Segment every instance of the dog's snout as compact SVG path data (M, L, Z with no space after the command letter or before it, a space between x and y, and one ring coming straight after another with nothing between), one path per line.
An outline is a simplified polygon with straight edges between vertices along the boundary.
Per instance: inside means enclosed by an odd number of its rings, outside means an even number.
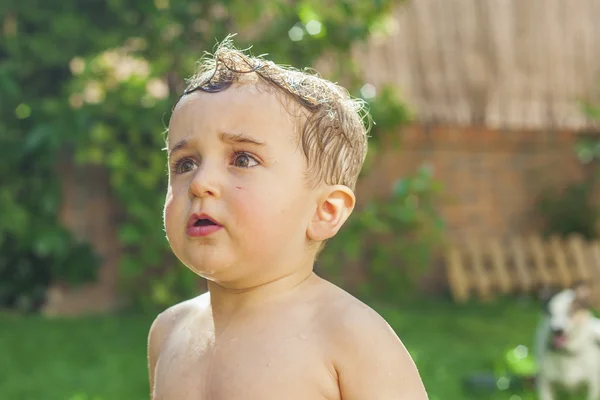
M552 333L555 335L563 335L564 333L564 329L560 327L552 327Z

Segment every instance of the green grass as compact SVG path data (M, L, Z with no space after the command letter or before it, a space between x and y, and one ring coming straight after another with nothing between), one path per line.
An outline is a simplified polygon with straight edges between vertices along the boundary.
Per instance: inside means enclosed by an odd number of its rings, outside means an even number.
M431 400L523 400L533 398L532 394L519 391L505 391L470 393L463 392L463 381L467 376L479 372L493 373L497 364L502 362L506 351L519 345L523 345L531 349L539 316L537 303L529 301L501 301L494 304L459 306L447 303L422 303L402 310L386 305L375 307L389 322L401 338L416 362L429 394Z
M153 317L136 315L69 319L45 319L39 316L19 316L0 313L0 399L86 400L97 399L148 399L146 359L146 336ZM479 371L492 371L496 362L501 360L506 349L521 344L530 347L538 315L537 306L531 302L503 301L495 304L458 306L439 302L419 302L411 306L373 305L377 310L390 322L415 359L432 400L519 400L515 393L507 391L492 395L485 394L471 395L463 393L461 382L468 374Z
M21 400L38 399L42 400L141 399L148 398L148 391L146 359L146 335L153 318L137 316L117 317L95 317L72 319L56 319L48 320L38 316L0 315L0 399Z

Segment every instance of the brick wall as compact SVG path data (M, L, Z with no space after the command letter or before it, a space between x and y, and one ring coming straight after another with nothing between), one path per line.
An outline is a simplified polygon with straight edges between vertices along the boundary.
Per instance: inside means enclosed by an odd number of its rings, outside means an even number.
M449 238L459 240L466 235L503 235L536 231L540 226L535 214L535 200L542 189L548 185L561 185L583 178L584 171L574 155L573 146L578 133L563 131L507 131L482 128L415 125L402 130L399 149L388 145L372 170L358 186L358 196L363 200L386 193L394 181L405 174L413 172L424 163L430 164L434 169L436 177L442 181L445 187L441 211L447 223Z
M70 157L65 157L58 169L62 177L63 199L60 215L62 223L81 240L92 243L101 261L101 266L98 272L97 281L77 287L68 287L59 282L54 282L49 289L47 299L42 311L45 315L74 315L91 312L104 312L114 309L117 305L117 282L120 247L117 237L117 208L111 193L107 172L103 168L92 166L77 166L70 162Z

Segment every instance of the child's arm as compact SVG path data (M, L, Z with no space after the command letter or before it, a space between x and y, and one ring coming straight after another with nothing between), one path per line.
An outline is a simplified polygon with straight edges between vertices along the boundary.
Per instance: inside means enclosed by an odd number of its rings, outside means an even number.
M167 327L168 323L164 312L156 317L151 326L148 337L148 367L150 391L150 398L154 399L154 389L155 369L163 342L166 335Z
M338 376L342 400L348 400L427 400L428 396L413 360L400 340L384 319L371 309L365 307L348 312L343 321L343 330L338 331L338 341L335 365Z

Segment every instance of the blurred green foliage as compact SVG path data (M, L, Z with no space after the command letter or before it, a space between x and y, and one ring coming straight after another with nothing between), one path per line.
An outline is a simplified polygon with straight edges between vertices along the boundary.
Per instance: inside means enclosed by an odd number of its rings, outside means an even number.
M0 165L0 276L6 284L0 287L0 306L15 303L14 297L27 297L18 304L35 304L49 281L56 280L77 283L94 277L99 262L90 247L80 243L61 226L58 217L61 201L60 178L56 169L57 161L74 160L76 167L84 170L91 165L100 165L108 169L112 191L120 206L119 239L124 249L120 267L122 290L138 306L165 306L195 294L198 279L174 259L165 240L161 217L167 178L164 134L170 112L200 56L231 32L242 33L235 39L238 48L250 45L276 62L301 67L313 65L318 58L326 56L331 69L327 78L341 81L357 96L364 96L371 104L376 125L373 131L373 150L382 135L396 131L397 125L409 119L409 112L391 88L383 88L379 95L365 89L355 59L348 54L352 45L372 34L384 34L390 25L391 0L360 2L348 0L272 0L248 2L243 0L197 1L192 2L121 0L96 1L66 0L58 7L46 1L33 7L27 2L8 1L0 4L0 155L3 161ZM391 213L380 203L372 205L357 219L369 231L382 215L371 215L373 207L383 207L381 213ZM412 193L404 193L397 207L411 209ZM410 229L417 222L402 220L405 216L390 221L402 221L402 229ZM27 282L20 286L13 285L19 279Z
M597 204L596 197L600 175L599 163L600 159L600 141L596 134L582 134L575 143L573 151L584 171L583 180L569 183L564 188L549 187L545 188L540 195L537 202L537 211L542 219L544 225L543 229L546 235L556 234L562 236L567 236L571 234L577 234L589 239L597 238L600 219L600 209ZM600 107L590 103L585 103L582 107L584 113L593 120L600 119Z
M560 190L555 188L548 188L541 193L537 203L537 210L543 220L543 231L545 235L551 235L555 234L564 237L574 234L578 234L587 239L597 238L598 208L593 202L593 192L594 186L588 182L572 182Z
M359 275L366 277L355 289L360 295L395 302L412 295L417 288L417 279L423 275L432 264L436 253L443 240L444 222L437 210L437 204L443 186L434 178L432 169L424 165L413 175L395 182L391 196L371 201L351 216L342 230L329 242L318 259L318 267L330 278L346 286L344 276L349 273L346 269L350 263L355 263L360 269Z

